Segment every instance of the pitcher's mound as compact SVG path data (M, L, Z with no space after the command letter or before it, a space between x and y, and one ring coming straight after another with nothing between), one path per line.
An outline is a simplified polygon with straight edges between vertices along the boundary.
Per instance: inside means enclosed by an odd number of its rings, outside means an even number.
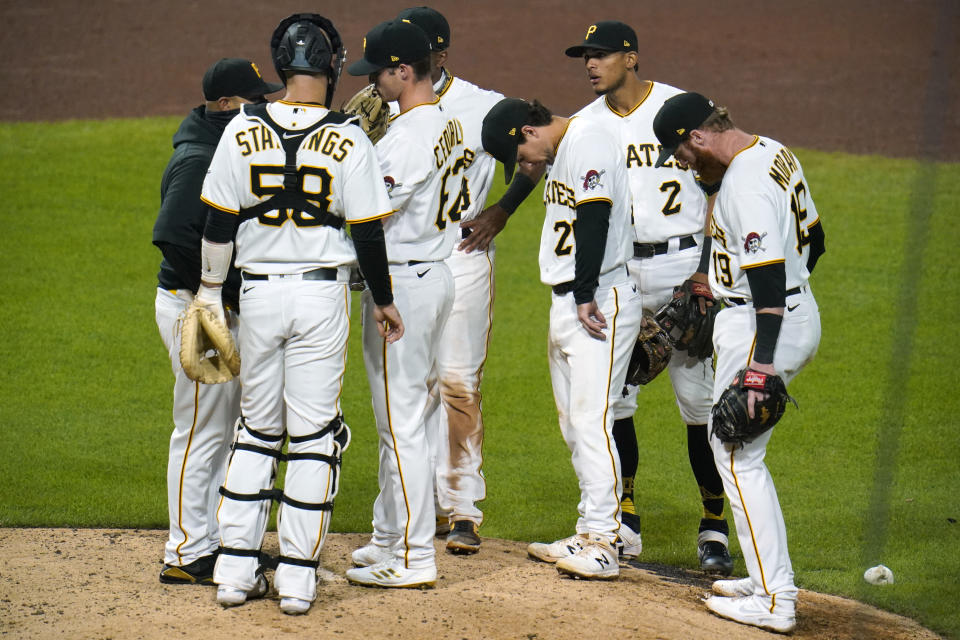
M368 541L365 534L329 534L321 559L323 569L317 599L307 616L288 617L279 610L276 594L227 611L216 604L213 587L162 585L158 580L166 531L145 530L3 529L3 563L0 573L0 636L19 638L72 638L168 640L179 638L239 640L248 638L465 639L575 640L632 638L697 639L771 638L772 634L715 617L700 603L710 584L704 576L672 568L644 564L624 567L617 582L591 582L560 578L553 566L528 560L524 543L485 538L481 552L474 556L451 556L438 544L438 580L435 590L386 590L350 586L343 577L352 550ZM916 639L938 637L914 622L853 601L804 591L798 603L798 626L792 637L837 640L871 638ZM276 533L268 534L265 550L277 553Z

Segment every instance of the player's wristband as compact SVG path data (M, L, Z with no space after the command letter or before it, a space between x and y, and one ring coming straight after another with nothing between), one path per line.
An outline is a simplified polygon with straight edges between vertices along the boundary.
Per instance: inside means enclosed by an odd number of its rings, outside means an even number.
M705 274L709 272L709 268L710 256L712 248L712 236L705 236L702 245L702 250L698 267L697 268L697 273L701 273Z
M498 205L507 212L508 216L513 214L518 207L533 190L536 184L524 173L516 172L508 188L499 201Z
M233 252L233 242L222 243L212 242L204 237L201 244L201 281L210 284L219 285L223 283L228 273Z
M754 350L753 359L760 364L772 364L775 350L782 322L782 315L771 313L756 313L756 342Z

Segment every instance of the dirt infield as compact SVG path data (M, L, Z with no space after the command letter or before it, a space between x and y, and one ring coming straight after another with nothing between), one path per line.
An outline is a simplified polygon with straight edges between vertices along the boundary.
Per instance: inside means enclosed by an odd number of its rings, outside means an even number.
M651 638L698 640L769 638L769 633L713 617L700 602L710 583L699 574L645 565L626 567L617 582L588 582L560 578L553 566L528 560L522 543L487 538L478 556L455 557L438 550L439 575L436 589L423 591L371 589L348 585L343 577L350 551L367 541L364 534L330 534L321 558L324 570L317 600L308 616L290 617L280 612L275 594L228 611L218 607L211 587L164 585L157 581L166 531L46 529L8 529L3 531L3 564L0 570L0 636L20 639L122 639L167 640L178 637L223 640L300 637L358 639L391 638L406 640L426 638L552 640ZM798 627L791 637L804 640L929 639L938 637L911 621L849 600L802 591L798 607ZM268 534L266 549L276 554L276 534Z

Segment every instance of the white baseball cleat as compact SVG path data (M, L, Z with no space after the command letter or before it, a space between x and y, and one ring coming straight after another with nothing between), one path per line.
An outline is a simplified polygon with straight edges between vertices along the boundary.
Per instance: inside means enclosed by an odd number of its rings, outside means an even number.
M642 539L639 530L639 518L636 519L637 523L635 526L631 526L631 522L627 519L628 514L624 514L618 533L618 539L617 547L620 561L629 561L634 559L642 553Z
M364 546L353 551L351 556L353 564L358 567L366 567L386 561L394 557L392 552L389 548L377 545L372 542Z
M529 544L527 549L529 558L550 563L555 563L564 558L574 555L582 550L587 539L586 534L576 534L567 538L550 543L542 543L536 542Z
M616 579L619 575L618 554L612 545L602 536L595 534L589 534L581 549L575 554L561 559L556 562L558 572L577 578L592 579Z
M349 581L356 584L367 586L390 588L430 588L435 585L437 574L436 566L415 569L405 567L402 560L391 556L389 560L365 567L352 568L346 571L346 576Z
M754 583L750 577L740 579L731 579L717 580L712 583L712 591L716 594L727 597L740 597L753 595L755 591Z
M293 597L283 597L280 602L279 607L285 614L292 615L302 615L307 613L311 607L312 603L309 601Z
M217 595L217 602L224 607L230 607L242 605L248 600L264 597L268 590L268 585L264 574L257 574L254 587L248 591L228 585L222 584L218 586Z
M795 602L791 600L782 600L773 605L773 598L756 595L741 597L730 597L712 596L705 600L706 607L719 616L744 624L749 625L776 632L787 633L795 629Z

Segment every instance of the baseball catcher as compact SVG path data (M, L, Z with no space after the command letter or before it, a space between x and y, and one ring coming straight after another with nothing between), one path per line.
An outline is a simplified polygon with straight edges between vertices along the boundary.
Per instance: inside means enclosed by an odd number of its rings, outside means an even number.
M195 299L185 311L181 323L181 342L180 359L184 372L192 380L207 384L217 384L227 382L240 373L240 356L232 334L227 326L221 311L220 316L200 299Z
M390 112L388 104L383 101L374 84L370 84L359 91L341 107L341 111L350 115L357 115L360 119L360 125L372 143L376 144L386 133L388 127Z
M787 400L797 406L795 399L788 395L785 384L779 375L764 373L748 368L738 371L729 387L725 390L712 410L712 429L711 434L723 442L741 446L745 443L751 442L771 428L778 422L785 411ZM753 416L749 411L749 390L759 392L753 405Z
M669 337L657 322L652 315L644 314L641 329L634 346L627 372L626 383L634 386L647 384L666 368L672 355L672 349Z
M715 318L719 308L713 296L709 285L688 278L682 285L674 288L673 298L658 310L654 318L667 334L674 349L681 351L687 351L689 355L700 360L712 356L713 352L712 336Z

